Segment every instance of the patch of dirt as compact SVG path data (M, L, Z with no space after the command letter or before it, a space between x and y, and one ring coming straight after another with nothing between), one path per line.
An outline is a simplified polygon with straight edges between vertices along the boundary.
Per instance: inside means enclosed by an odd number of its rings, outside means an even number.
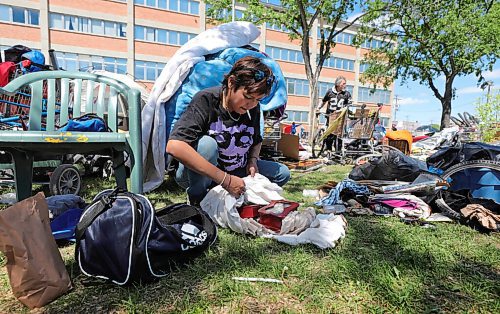
M236 313L234 312L243 313L281 313L285 310L290 312L299 313L303 313L307 312L304 307L301 301L289 293L281 291L270 288L264 288L259 291L259 295L255 296L243 296L243 298L239 300L230 302L222 307L214 310L217 313Z

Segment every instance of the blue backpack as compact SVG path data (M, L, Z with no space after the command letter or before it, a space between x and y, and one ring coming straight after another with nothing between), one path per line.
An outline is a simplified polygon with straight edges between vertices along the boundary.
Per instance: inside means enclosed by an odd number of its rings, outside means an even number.
M145 196L123 191L119 189L102 191L85 210L76 228L76 237L77 241L75 259L85 275L109 280L119 285L124 285L136 282L148 282L167 275L175 263L186 263L201 254L215 241L217 234L216 226L206 213L200 209L186 204L178 204L169 206L156 212L152 205Z
M64 125L60 127L59 131L64 132L70 131L85 132L107 132L109 129L105 121L100 117L93 113L89 113L76 118L71 119Z

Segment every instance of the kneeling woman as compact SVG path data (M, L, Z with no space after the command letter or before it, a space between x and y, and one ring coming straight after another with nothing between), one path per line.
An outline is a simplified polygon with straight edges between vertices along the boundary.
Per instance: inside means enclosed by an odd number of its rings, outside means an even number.
M190 201L195 204L199 203L207 193L209 188L219 184L233 196L238 197L245 192L245 183L241 178L249 175L254 176L256 172L263 175L273 182L281 186L285 184L290 178L290 173L287 167L282 164L270 161L260 160L259 156L262 143L262 137L260 133L260 114L259 101L270 93L274 80L272 72L259 58L245 57L236 62L231 70L226 76L221 86L209 88L201 91L195 95L185 111L176 123L168 141L166 151L180 162L176 172L176 181L181 187L186 188Z

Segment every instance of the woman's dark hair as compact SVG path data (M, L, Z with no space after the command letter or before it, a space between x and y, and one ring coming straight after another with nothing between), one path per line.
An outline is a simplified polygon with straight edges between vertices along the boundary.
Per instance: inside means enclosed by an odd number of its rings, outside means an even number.
M223 90L227 90L229 77L234 76L234 81L233 90L236 90L241 87L244 87L248 93L264 94L268 96L274 83L275 78L269 67L264 64L260 58L247 56L240 59L235 63L230 71L224 78L222 84Z

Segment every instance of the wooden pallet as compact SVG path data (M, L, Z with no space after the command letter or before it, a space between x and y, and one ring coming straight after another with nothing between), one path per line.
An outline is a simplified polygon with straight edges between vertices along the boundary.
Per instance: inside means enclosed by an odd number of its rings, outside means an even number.
M296 171L310 171L318 168L322 166L323 166L323 161L319 159L310 159L308 160L301 161L295 162L286 161L282 162L291 170Z

